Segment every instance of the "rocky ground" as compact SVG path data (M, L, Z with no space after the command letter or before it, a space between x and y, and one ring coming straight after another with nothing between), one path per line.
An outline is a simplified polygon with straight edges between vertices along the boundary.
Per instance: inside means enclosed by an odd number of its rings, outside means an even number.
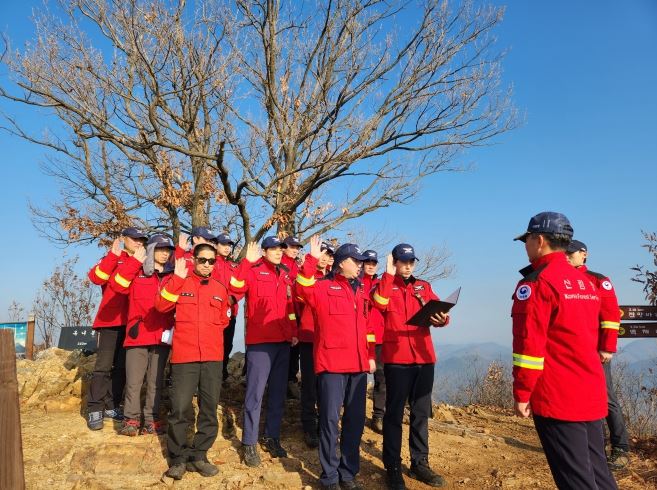
M37 361L18 361L19 387L21 391L23 446L27 487L33 489L123 489L172 487L181 489L214 488L236 489L241 488L316 488L320 467L316 450L309 450L303 443L297 402L289 400L282 432L282 442L290 457L278 460L261 451L263 466L252 470L240 463L238 452L240 434L241 386L239 375L242 360L239 356L231 361L231 386L223 392L223 405L220 409L222 433L209 453L209 459L220 466L220 474L210 479L188 473L181 482L162 477L167 466L164 454L167 437L145 436L129 438L117 434L118 424L107 420L102 431L89 431L81 414L85 375L93 365L93 359L54 349L43 352ZM555 487L531 422L517 419L502 411L479 407L456 408L442 405L434 408L434 417L430 422L430 461L433 467L447 478L448 488L480 489L495 488L531 489ZM657 488L657 453L654 442L636 441L637 451L632 457L629 467L616 475L621 489ZM384 489L384 473L381 461L382 437L366 427L363 437L360 479L368 489ZM409 489L429 489L425 485L407 478ZM406 447L402 457L408 464L408 453Z

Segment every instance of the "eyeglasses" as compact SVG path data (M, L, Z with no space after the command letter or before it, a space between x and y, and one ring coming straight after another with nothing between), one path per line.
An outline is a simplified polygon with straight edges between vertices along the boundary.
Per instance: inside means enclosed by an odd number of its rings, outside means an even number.
M216 259L214 258L196 257L195 259L197 263L201 264L205 264L214 265L216 261Z

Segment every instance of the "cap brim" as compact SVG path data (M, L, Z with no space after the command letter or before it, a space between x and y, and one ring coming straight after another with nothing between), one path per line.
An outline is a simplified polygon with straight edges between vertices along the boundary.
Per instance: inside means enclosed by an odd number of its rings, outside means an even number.
M524 232L524 233L518 236L513 239L515 241L520 241L525 242L527 237L530 233L531 232Z
M365 262L368 258L367 256L360 254L353 254L349 256L355 260L361 261Z
M409 254L407 255L401 255L397 257L393 258L396 260L407 261L416 260L414 261L419 261L419 259L413 254Z

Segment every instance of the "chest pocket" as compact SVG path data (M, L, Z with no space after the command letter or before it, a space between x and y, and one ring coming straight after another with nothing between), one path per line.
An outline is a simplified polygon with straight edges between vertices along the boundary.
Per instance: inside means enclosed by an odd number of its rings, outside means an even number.
M387 312L404 312L404 301L403 292L400 290L393 290L387 308Z
M157 284L152 277L136 277L131 285L135 300L136 299L141 301L145 300L150 300L154 302L157 291Z
M257 282L257 293L258 297L269 297L274 296L276 288L276 283L275 278L271 273L268 275L259 275Z
M329 315L344 315L353 312L354 308L353 304L350 298L348 298L346 292L342 290L338 290L328 289L327 292L329 307Z
M226 303L224 300L214 297L210 297L211 314L211 318L214 323L222 324L227 322L228 316L227 312L228 308Z

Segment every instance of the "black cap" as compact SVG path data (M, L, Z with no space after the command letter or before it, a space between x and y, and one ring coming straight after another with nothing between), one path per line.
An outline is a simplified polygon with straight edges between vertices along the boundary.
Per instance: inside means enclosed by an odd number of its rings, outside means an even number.
M303 247L302 243L300 241L297 237L291 236L289 236L284 239L284 243L289 247L290 246Z
M566 250L567 253L574 253L580 251L587 251L587 247L583 242L576 240L572 240Z
M336 253L336 249L335 246L328 242L322 242L321 244L320 251L327 251L330 255L334 255Z
M527 231L520 235L514 238L514 240L519 240L524 242L529 234L533 233L550 234L559 234L571 237L573 236L573 229L567 217L561 213L553 212L541 212L531 218L527 227Z
M214 235L208 227L198 226L200 227L193 227L191 231L191 237L200 237L210 241L215 241L217 237Z
M368 258L363 254L360 249L356 244L347 243L340 246L335 252L334 256L335 260L334 263L333 268L335 268L344 260L348 258L352 258L358 261L364 261Z
M278 237L274 236L269 236L264 238L261 244L261 248L264 249L272 248L276 247L287 248L287 244L281 241Z
M378 263L378 256L376 251L372 250L367 250L362 253L366 257L365 261Z
M147 246L154 244L154 248L166 248L175 249L173 242L169 237L163 234L153 234L147 241Z
M231 244L229 245L234 245L235 243L230 237L227 233L221 233L216 236L215 241L219 243L219 244L226 245Z
M403 261L418 260L415 254L414 248L410 244L402 243L395 246L392 251L392 255L393 259Z
M135 239L146 239L149 237L146 233L139 229L135 227L128 227L124 229L123 229L121 233L121 235Z

